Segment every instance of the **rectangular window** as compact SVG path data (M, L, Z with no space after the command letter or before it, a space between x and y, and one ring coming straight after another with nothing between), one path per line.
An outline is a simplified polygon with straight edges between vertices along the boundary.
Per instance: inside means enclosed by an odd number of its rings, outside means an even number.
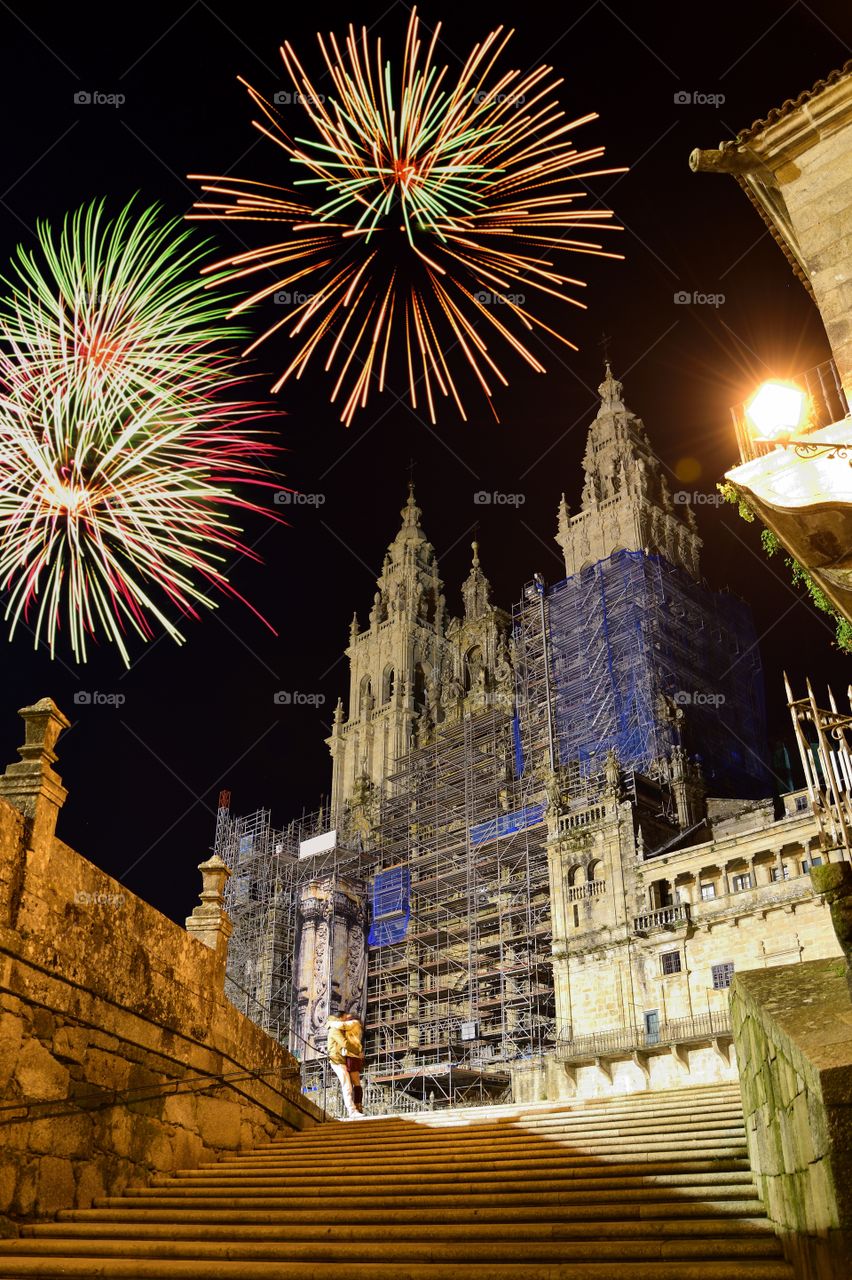
M808 808L808 797L805 795L796 796L795 809L798 812L806 811Z
M777 866L771 869L771 878L772 882L777 882L783 880L788 880L790 877L790 870L788 865L784 864L780 870Z
M712 980L714 989L725 989L730 987L734 971L734 962L725 962L711 966Z
M701 883L700 888L701 899L704 901L713 900L716 896L716 891L715 884L711 883Z
M816 856L811 858L811 867L821 866L823 862L822 856Z
M661 953L661 967L663 975L671 975L680 973L682 971L681 954L679 950L674 950Z
M750 874L747 873L743 874L732 876L732 891L736 893L750 889L752 887Z

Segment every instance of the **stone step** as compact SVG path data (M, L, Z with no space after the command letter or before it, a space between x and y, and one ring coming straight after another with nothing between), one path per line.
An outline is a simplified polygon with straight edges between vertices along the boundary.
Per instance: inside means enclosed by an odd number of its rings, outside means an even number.
M632 1143L617 1139L610 1142L603 1138L594 1143L585 1139L562 1147L532 1148L528 1142L508 1145L491 1145L471 1150L459 1148L444 1153L438 1148L416 1154L405 1148L373 1155L354 1145L351 1149L340 1148L326 1152L323 1157L234 1161L210 1163L192 1170L180 1170L181 1174L221 1176L246 1173L261 1174L279 1169L294 1173L315 1170L320 1163L323 1168L353 1167L395 1169L400 1161L416 1159L418 1167L445 1166L458 1163L477 1164L495 1160L510 1162L525 1158L528 1162L534 1159L550 1164L556 1164L576 1154L592 1155L598 1153L630 1152L639 1149L657 1148L679 1151L744 1149L746 1142L745 1135L725 1135L685 1140L677 1137L644 1135Z
M683 1121L675 1124L638 1123L631 1127L601 1124L593 1126L532 1133L526 1130L506 1131L489 1131L454 1138L438 1134L413 1142L404 1136L375 1138L363 1137L368 1121L359 1121L356 1130L351 1122L347 1122L344 1135L337 1141L330 1141L320 1147L297 1143L231 1156L230 1162L281 1160L306 1162L316 1158L317 1151L358 1150L366 1154L403 1151L421 1153L501 1147L526 1146L532 1139L555 1146L564 1145L569 1146L578 1142L617 1141L628 1143L653 1135L672 1137L679 1135L697 1140L724 1139L728 1137L742 1138L746 1132L741 1118L735 1121L721 1121L715 1124Z
M467 1200L473 1208L477 1201L498 1207L513 1206L538 1207L543 1214L556 1206L597 1207L615 1219L623 1215L625 1205L663 1203L673 1194L670 1188L647 1188L619 1193L615 1201L609 1192L577 1192L543 1189L534 1191L507 1192L497 1188L479 1188L472 1192L463 1187L452 1187L445 1193L398 1195L387 1192L377 1195L334 1195L335 1205L347 1210L372 1208L393 1209L419 1208L450 1209L461 1207ZM173 1207L229 1209L238 1203L240 1208L254 1209L275 1208L304 1209L314 1212L329 1198L327 1184L312 1193L265 1195L249 1192L242 1196L230 1194L226 1197L211 1195L112 1197L94 1198L94 1208L127 1208L137 1202L141 1208L168 1208ZM678 1189L679 1199L684 1205L693 1197L710 1211L716 1211L717 1203L739 1204L739 1211L752 1213L760 1204L755 1187L724 1186L715 1188L712 1200L704 1188Z
M651 1197L656 1194L670 1194L674 1186L686 1197L706 1195L709 1189L705 1184L671 1183L658 1187L635 1180L631 1183L617 1182L615 1189L604 1183L570 1179L548 1178L479 1182L446 1178L437 1182L425 1184L410 1176L393 1182L393 1198L420 1194L431 1199L437 1196L471 1197L494 1196L504 1201L507 1195L566 1193L578 1199L594 1196L604 1199L617 1193L619 1197ZM169 1189L153 1189L144 1195L128 1194L127 1200L170 1200L180 1204L187 1200L221 1200L229 1196L240 1200L278 1196L287 1200L293 1196L322 1198L328 1195L328 1181L318 1181L311 1183L268 1186L193 1188L172 1194ZM365 1195L384 1197L386 1183L364 1184L359 1181L347 1186L335 1183L335 1196L345 1203ZM712 1189L730 1198L756 1196L757 1192L751 1178L741 1178L714 1185Z
M377 1123L400 1128L414 1125L418 1127L461 1128L482 1123L509 1124L519 1123L532 1124L550 1120L564 1121L608 1113L615 1115L709 1114L714 1111L741 1110L741 1092L736 1088L733 1092L720 1096L675 1096L665 1093L624 1095L609 1099L591 1099L583 1102L537 1107L516 1106L503 1109L485 1106L464 1111L456 1110L419 1111L403 1115L387 1114L375 1117ZM316 1138L315 1129L305 1129L293 1134L287 1131L274 1141ZM337 1082L329 1083L329 1093L337 1088Z
M373 1239L359 1242L357 1253L359 1264L370 1262L428 1263L547 1262L649 1260L655 1259L778 1258L781 1248L773 1234L751 1237L655 1239L606 1241L602 1240L571 1241L563 1239L513 1241L509 1239L441 1242ZM216 1242L139 1239L132 1241L133 1258L210 1261L235 1260L330 1262L349 1263L352 1259L352 1243L330 1239L304 1242L287 1239ZM126 1258L128 1241L99 1239L47 1239L0 1240L0 1266L5 1265L5 1258L14 1256Z
M629 1169L620 1176L599 1168L586 1166L564 1167L548 1170L532 1165L527 1170L492 1168L487 1169L489 1182L511 1183L550 1182L569 1183L574 1189L591 1188L635 1187L639 1185L702 1186L740 1183L753 1186L751 1174L747 1166L737 1171L722 1169L701 1173L671 1172L667 1174L650 1174L646 1171L653 1166L641 1165ZM328 1185L327 1179L316 1174L313 1179L283 1176L234 1179L200 1179L185 1177L177 1183L166 1176L150 1179L153 1187L212 1187L218 1189L233 1187L247 1187L255 1190L267 1187ZM470 1174L463 1171L422 1172L418 1167L416 1173L400 1174L392 1181L396 1191L409 1182L416 1186L424 1186L473 1180ZM348 1178L335 1176L335 1186L345 1186L348 1181L365 1188L386 1185L387 1176L379 1173Z
M692 1180L696 1175L706 1175L710 1181L719 1181L739 1173L751 1178L751 1171L747 1160L689 1160L655 1161L645 1165L638 1161L628 1161L621 1165L608 1164L598 1166L582 1159L574 1164L570 1161L561 1161L558 1167L559 1175L585 1179L598 1178L641 1178L653 1181L671 1180L675 1183L682 1179ZM173 1185L170 1174L164 1174L151 1179L151 1183ZM187 1170L188 1178L196 1178L198 1170ZM417 1165L417 1178L421 1179L421 1166ZM183 1184L183 1169L173 1176L180 1176ZM423 1179L428 1180L435 1176L429 1173L429 1179L423 1173ZM504 1165L494 1165L495 1169L503 1169ZM540 1163L532 1166L539 1170Z
M589 1261L544 1263L426 1264L422 1263L347 1263L343 1280L793 1280L792 1268L780 1259L673 1260L659 1257L651 1261ZM132 1258L48 1258L35 1256L3 1259L3 1280L25 1276L45 1280L63 1276L67 1280L90 1280L94 1277L110 1280L200 1280L197 1261ZM341 1280L341 1262L225 1261L211 1258L204 1263L202 1280Z
M366 1119L357 1124L335 1123L151 1181L149 1185L95 1200L91 1209L61 1211L54 1222L28 1225L16 1240L0 1240L0 1278L100 1277L117 1280L367 1280L794 1280L754 1186L748 1163L738 1090L720 1088L624 1097L611 1102L471 1109L461 1113Z
M571 1131L576 1127L609 1125L625 1127L684 1123L692 1126L703 1123L713 1125L719 1122L742 1123L742 1110L739 1105L726 1108L690 1108L643 1110L609 1113L604 1110L593 1113L580 1112L563 1116L550 1116L534 1119L519 1117L511 1121L482 1117L478 1122L427 1122L417 1119L393 1121L383 1117L367 1116L359 1127L363 1139L403 1140L413 1142L439 1137L445 1140L451 1135L463 1140L475 1137L478 1133ZM278 1149L307 1148L321 1146L337 1137L343 1137L349 1126L345 1121L332 1121L323 1126L326 1135L321 1139L309 1131L270 1141L255 1148L260 1152Z
M131 1202L130 1208L120 1200L114 1208L96 1208L59 1211L57 1218L62 1222L177 1223L181 1222L268 1225L305 1225L315 1229L318 1219L315 1200L305 1209L269 1207L259 1209L249 1204L236 1209L230 1200L217 1208L167 1205L155 1207L140 1201ZM547 1205L546 1217L547 1222L621 1222L705 1219L709 1217L765 1217L765 1210L759 1201L725 1201L712 1196L695 1202L679 1199L658 1202L567 1205ZM394 1224L526 1223L531 1217L541 1221L540 1205L537 1198L532 1206L502 1205L453 1205L439 1209L420 1207L395 1209L393 1219ZM382 1228L388 1223L388 1213L375 1207L339 1209L331 1205L323 1208L322 1223L326 1225L367 1225Z
M513 1240L636 1239L651 1237L729 1237L775 1235L766 1218L698 1218L690 1219L572 1222L492 1222L381 1224L381 1240L444 1240L509 1239ZM374 1225L327 1224L325 1220L308 1225L234 1222L230 1225L214 1222L185 1223L182 1219L171 1222L138 1222L138 1215L125 1222L65 1222L28 1225L22 1229L22 1237L112 1239L163 1239L220 1241L257 1239L268 1240L322 1240L333 1231L335 1240L373 1241L377 1234Z

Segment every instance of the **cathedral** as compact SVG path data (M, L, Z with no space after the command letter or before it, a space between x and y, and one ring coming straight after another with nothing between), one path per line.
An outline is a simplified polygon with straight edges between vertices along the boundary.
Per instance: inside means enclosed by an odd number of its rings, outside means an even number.
M766 751L762 672L750 612L741 600L709 588L700 577L700 540L691 506L676 502L641 420L625 405L622 386L607 364L597 413L589 428L579 509L558 501L556 539L565 559L565 578L549 586L536 575L509 613L494 603L476 541L457 613L452 612L412 486L384 561L365 626L354 615L349 629L347 698L338 702L328 743L332 761L331 801L309 817L276 830L267 809L243 818L221 810L216 845L232 869L227 906L235 927L228 959L232 998L306 1059L321 1058L328 1012L357 1007L365 1022L368 1077L389 1106L402 1093L449 1104L476 1097L559 1098L734 1079L727 992L733 972L837 954L827 909L812 891L808 870L828 856L804 791L773 796Z

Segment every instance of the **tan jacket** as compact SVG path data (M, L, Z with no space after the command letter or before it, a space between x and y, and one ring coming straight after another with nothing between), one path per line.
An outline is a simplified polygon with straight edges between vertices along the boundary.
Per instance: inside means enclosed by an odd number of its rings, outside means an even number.
M330 1016L328 1020L327 1048L329 1059L333 1064L344 1065L346 1057L363 1058L362 1039L362 1025L358 1019L353 1019Z

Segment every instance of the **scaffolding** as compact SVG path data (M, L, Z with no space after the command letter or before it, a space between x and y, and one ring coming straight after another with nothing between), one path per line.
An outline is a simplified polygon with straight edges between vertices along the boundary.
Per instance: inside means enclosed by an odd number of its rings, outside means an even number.
M299 1044L295 1035L293 972L299 894L310 878L343 875L367 881L374 900L372 943L369 952L365 1049L369 1081L393 1093L443 1105L504 1097L511 1064L540 1056L554 1045L555 1013L550 947L551 929L543 801L532 775L516 776L512 719L500 710L489 710L442 729L429 744L409 750L386 785L373 835L350 848L340 843L317 857L299 858L300 845L328 824L324 809L276 831L266 808L240 818L221 808L217 824L217 850L232 870L226 893L226 908L233 922L226 990L234 1003L301 1057L310 1056L311 1046Z
M760 797L769 791L762 672L749 609L735 597L711 591L660 556L621 550L547 589L538 581L528 586L514 616L519 682L519 736L521 749L539 759L544 751L572 775L567 789L590 799L609 751L614 751L623 770L653 776L676 745L698 759L711 794Z
M551 953L551 929L544 804L531 779L518 778L514 765L512 718L492 709L461 720L437 734L428 745L409 751L388 782L379 820L374 875L404 867L410 879L409 921L403 940L370 949L367 1039L371 1078L417 1096L457 1102L469 1096L491 1096L508 1086L510 1064L542 1055L553 1043L555 1020Z

